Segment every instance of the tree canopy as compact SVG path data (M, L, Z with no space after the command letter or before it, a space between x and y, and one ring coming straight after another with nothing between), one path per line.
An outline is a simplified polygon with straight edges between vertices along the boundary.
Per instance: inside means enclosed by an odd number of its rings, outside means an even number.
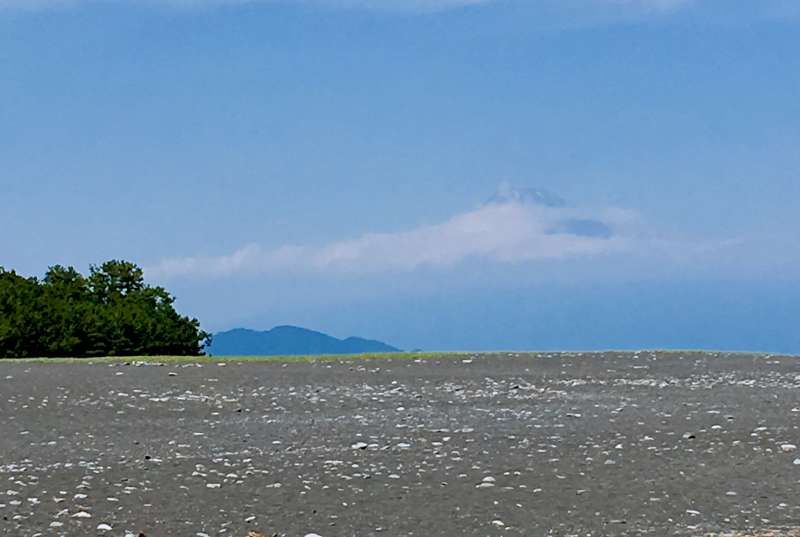
M43 278L26 277L0 267L0 358L129 356L146 355L199 355L210 341L209 334L201 330L199 321L176 313L174 299L163 287L150 286L145 283L142 269L130 262L113 260L91 268L87 277L72 268L58 265L50 267Z

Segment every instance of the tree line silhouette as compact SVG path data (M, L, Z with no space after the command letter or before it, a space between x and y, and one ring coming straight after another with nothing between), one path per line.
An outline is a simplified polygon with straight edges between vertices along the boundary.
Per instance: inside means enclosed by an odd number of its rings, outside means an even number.
M199 355L210 342L210 335L201 330L199 320L179 315L174 307L174 299L163 287L146 285L142 269L130 262L113 260L91 268L87 277L73 268L58 265L50 267L43 278L25 277L0 267L0 358L49 357L79 357L157 355Z

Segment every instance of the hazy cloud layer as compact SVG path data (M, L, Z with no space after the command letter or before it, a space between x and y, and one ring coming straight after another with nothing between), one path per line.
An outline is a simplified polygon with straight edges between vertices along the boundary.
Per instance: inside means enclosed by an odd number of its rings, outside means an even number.
M631 229L635 227L636 213L617 209L588 210L549 207L538 204L509 201L488 203L472 211L457 215L442 223L395 233L374 233L317 247L303 246L285 246L275 249L266 249L258 245L247 245L230 254L217 257L190 257L165 260L147 269L148 275L158 279L185 277L224 277L245 274L306 271L315 272L363 273L389 271L411 271L420 267L443 267L452 266L468 259L483 259L502 263L573 258L623 251L630 247L632 239Z

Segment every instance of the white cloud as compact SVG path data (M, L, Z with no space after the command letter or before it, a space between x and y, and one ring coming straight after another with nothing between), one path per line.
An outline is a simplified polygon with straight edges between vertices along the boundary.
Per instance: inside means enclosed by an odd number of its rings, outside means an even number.
M590 210L550 207L537 204L510 201L483 205L475 210L457 215L444 222L395 233L369 233L357 238L340 241L318 247L300 246L286 246L275 249L266 249L258 245L245 246L228 255L213 257L189 257L164 260L146 269L149 276L160 280L181 277L225 277L246 274L290 272L363 273L390 271L412 271L421 267L448 267L473 258L503 263L583 257L625 250L632 243L628 231L636 221L635 213L616 209Z

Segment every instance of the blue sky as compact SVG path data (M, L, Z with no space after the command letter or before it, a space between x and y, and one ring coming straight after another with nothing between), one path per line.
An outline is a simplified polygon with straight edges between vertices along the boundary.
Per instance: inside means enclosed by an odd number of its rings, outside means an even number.
M800 98L800 8L795 1L685 0L352 0L284 1L180 0L0 0L0 230L0 265L36 275L55 262L81 267L110 258L127 258L146 266L149 279L176 292L181 310L199 317L208 329L299 323L341 336L356 334L427 349L702 347L800 352L800 238ZM563 208L514 199L513 192L529 188L551 191L565 200ZM606 238L571 232L575 221L600 223L611 231Z

